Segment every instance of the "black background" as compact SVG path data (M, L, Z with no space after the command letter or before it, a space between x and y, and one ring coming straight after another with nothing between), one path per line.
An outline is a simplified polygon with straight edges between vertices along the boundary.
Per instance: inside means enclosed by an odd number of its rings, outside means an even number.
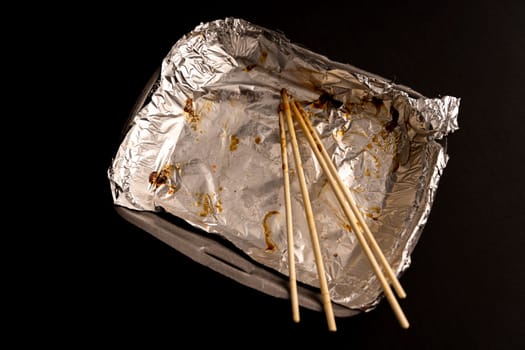
M91 88L79 90L84 117L81 142L89 166L83 167L85 206L73 208L81 218L80 233L72 234L63 242L68 246L60 265L75 269L66 275L67 286L56 293L55 306L61 305L62 331L52 332L60 338L69 335L78 343L133 344L143 341L154 343L161 342L175 348L188 341L197 346L205 344L273 347L286 343L304 346L319 341L322 347L386 349L516 349L525 347L525 292L523 252L525 231L524 151L525 7L518 4L473 2L469 4L452 2L427 5L416 2L347 2L343 5L328 3L303 4L255 2L213 5L193 2L187 10L180 5L162 6L147 3L123 9L87 8L74 12L80 17L85 10L87 20L71 16L67 24L79 30L75 40L75 58L86 60L68 71L69 81L80 81ZM268 296L241 285L198 264L122 219L114 210L106 173L120 140L120 132L137 97L174 42L198 24L228 16L239 17L268 28L282 31L290 40L334 60L350 64L401 83L432 97L447 95L460 97L459 130L448 137L449 162L442 177L431 215L411 259L413 264L400 279L409 296L400 303L412 325L407 331L400 328L386 300L370 313L337 320L338 332L328 333L323 313L301 309L301 324L292 323L289 302Z

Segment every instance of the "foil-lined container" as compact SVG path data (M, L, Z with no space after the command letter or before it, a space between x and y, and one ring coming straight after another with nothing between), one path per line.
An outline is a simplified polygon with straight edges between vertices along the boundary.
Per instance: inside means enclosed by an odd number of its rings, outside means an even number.
M446 136L458 128L457 119L460 99L452 96L428 98L413 90L347 64L338 63L291 42L281 33L235 18L227 18L199 25L177 41L162 62L161 70L144 103L125 126L125 134L108 171L108 175L115 205L141 212L163 212L182 220L196 230L223 238L250 259L280 276L288 275L283 179L279 138L278 107L281 101L280 91L283 87L302 105L322 139L343 181L349 188L384 254L398 276L409 267L411 254L427 221L440 177L447 163ZM300 149L325 265L331 300L340 307L359 312L373 309L383 296L381 287L304 136L298 131ZM306 286L318 288L317 271L300 193L292 162L291 171L296 268L297 280Z

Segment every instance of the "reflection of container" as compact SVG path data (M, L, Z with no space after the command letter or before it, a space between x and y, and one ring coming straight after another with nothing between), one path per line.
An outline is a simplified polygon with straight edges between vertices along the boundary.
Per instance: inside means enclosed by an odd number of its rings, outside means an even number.
M116 210L124 219L147 232L193 260L242 284L272 296L285 299L289 297L289 282L288 277L280 274L276 271L259 264L239 249L220 237L202 231L190 225L183 220L170 215L145 211L137 211L118 206L114 206ZM317 311L322 311L321 299L318 290L312 287L300 284L298 286L299 302L302 307ZM160 73L160 68L153 75L146 85L131 111L130 118L137 114L140 109L146 104L158 80ZM357 314L359 310L353 310L333 303L334 314L339 317L345 317ZM125 128L130 124L126 121ZM123 129L123 136L127 130Z

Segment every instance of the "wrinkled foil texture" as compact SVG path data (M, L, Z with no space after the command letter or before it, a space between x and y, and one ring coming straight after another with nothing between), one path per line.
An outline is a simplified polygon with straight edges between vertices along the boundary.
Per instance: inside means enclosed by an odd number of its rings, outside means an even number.
M338 63L291 42L281 33L261 27L240 19L228 18L200 25L177 41L162 63L161 73L150 99L132 119L109 169L108 174L115 204L136 210L155 211L162 210L181 218L198 228L224 237L256 261L288 276L287 249L283 181L279 137L278 109L281 88L285 88L306 110L332 158L344 183L349 187L386 257L399 276L411 264L410 256L427 221L440 177L448 161L444 137L458 128L457 117L460 100L454 97L427 98L412 90L347 64ZM301 153L314 212L332 301L352 309L370 311L382 298L382 289L368 261L350 228L324 175L302 132L297 127ZM318 277L292 155L289 149L291 174L297 280L318 288Z

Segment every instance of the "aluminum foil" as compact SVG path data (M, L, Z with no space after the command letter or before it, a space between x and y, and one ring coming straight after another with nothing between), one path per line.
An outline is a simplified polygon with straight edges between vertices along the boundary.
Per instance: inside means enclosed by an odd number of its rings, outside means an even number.
M279 137L278 109L281 88L285 88L307 111L345 184L349 187L387 259L399 276L410 264L410 256L427 220L440 177L447 162L444 137L458 128L457 117L460 100L454 97L427 98L412 90L347 64L338 63L291 42L281 33L261 27L240 19L227 18L200 25L177 41L163 61L160 77L148 102L132 119L108 172L115 204L137 210L155 211L162 210L181 218L198 228L224 237L255 260L283 274L288 274L284 196ZM315 216L332 301L352 309L367 311L375 307L382 297L382 290L319 165L302 134L298 131L302 158ZM318 278L301 196L290 153L296 268L299 281L317 288Z

